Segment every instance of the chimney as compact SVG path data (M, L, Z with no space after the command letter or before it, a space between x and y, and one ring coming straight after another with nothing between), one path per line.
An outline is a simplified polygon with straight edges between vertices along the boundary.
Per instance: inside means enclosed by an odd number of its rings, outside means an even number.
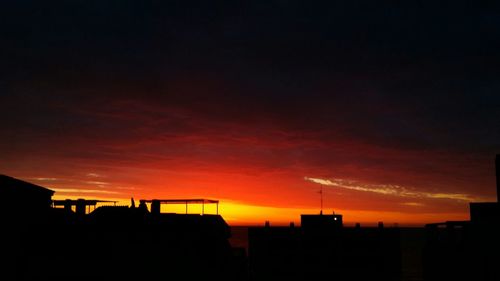
M76 204L76 214L80 216L84 216L85 215L85 211L86 203L84 199L77 199Z
M155 199L153 199L151 203L151 214L155 215L159 215L161 212L161 208L160 201Z
M496 157L495 165L496 167L496 175L497 193L497 202L500 202L500 154L497 154Z
M72 212L72 201L70 199L66 199L64 205L64 210L68 212Z

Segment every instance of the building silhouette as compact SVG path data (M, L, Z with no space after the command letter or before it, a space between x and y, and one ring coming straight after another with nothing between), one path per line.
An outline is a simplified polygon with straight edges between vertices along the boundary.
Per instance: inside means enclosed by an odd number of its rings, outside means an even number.
M497 190L497 202L488 202L470 203L470 221L450 221L426 225L426 241L423 253L424 281L445 280L473 280L496 281L500 280L500 204L498 199L500 195L500 155L496 155L495 161Z
M46 219L51 210L51 199L54 193L52 190L27 182L4 175L0 175L0 196L1 200L0 207L0 214L3 214L2 217L4 224L13 224L35 222Z
M111 203L97 200L51 200L54 191L23 181L5 176L0 176L0 193L3 203L0 215L1 228L0 241L2 247L0 263L2 280L134 280L181 279L186 280L207 278L219 280L243 280L246 276L245 255L243 249L233 249L229 243L230 228L219 214L187 214L161 213L155 202L165 202L169 200L141 200L139 207L110 205L95 206L99 203ZM193 202L187 199L181 199L186 205ZM205 203L214 203L217 201L201 199ZM145 204L153 201L151 209Z
M321 214L317 215L301 215L301 227L296 227L292 224L288 227L273 227L268 224L263 227L255 227L249 228L249 257L250 279L255 280L399 280L401 268L401 254L398 228L384 228L382 224L377 227L360 228L362 227L348 228L343 226L342 215L336 214L329 215Z
M413 231L414 240L404 240L400 227L387 227L381 222L375 227L344 227L342 214L302 214L300 226L275 227L266 222L265 227L248 227L248 257L245 248L233 248L229 242L232 230L216 210L215 214L205 214L205 204L218 204L218 200L200 199L140 199L137 207L132 198L130 206L121 206L112 201L82 199L72 200L52 200L53 190L0 174L0 247L0 280L184 280L205 279L228 280L349 280L402 280L402 256L409 256L405 251L422 252L423 281L462 280L500 281L500 202L470 203L470 220L426 224L424 233ZM162 213L161 204L184 204L186 213ZM497 195L500 195L500 155L496 155ZM201 214L188 213L189 204L202 204ZM421 236L424 240L423 246L418 242ZM415 243L409 248L408 243Z

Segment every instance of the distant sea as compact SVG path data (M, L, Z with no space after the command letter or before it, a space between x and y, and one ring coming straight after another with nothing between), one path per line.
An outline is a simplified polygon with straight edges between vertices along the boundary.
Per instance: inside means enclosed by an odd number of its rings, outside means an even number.
M248 253L248 226L231 226L231 236L229 240L232 247L234 247L245 248L247 253Z

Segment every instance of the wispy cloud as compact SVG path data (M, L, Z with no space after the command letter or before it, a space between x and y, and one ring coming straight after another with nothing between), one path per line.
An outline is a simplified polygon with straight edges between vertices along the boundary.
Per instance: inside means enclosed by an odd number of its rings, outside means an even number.
M86 176L88 177L97 178L101 178L105 176L95 173L87 173Z
M96 185L101 186L109 185L111 183L106 182L96 181L85 181L84 183L92 185Z
M421 207L425 205L425 204L417 202L404 202L402 203L401 204L401 205L410 206L417 207Z
M119 194L119 192L107 190L88 189L69 188L52 188L54 191L62 193L91 193L110 194Z
M112 194L119 194L120 192L116 191L108 190L111 189L132 190L136 188L132 187L118 187L112 186L112 184L108 182L91 180L79 180L64 178L40 177L30 178L33 180L47 182L53 182L50 184L56 184L60 186L63 185L60 183L70 183L74 186L75 185L82 186L88 186L91 188L57 188L51 187L51 189L60 193L89 193ZM95 189L97 188L103 188L101 189ZM97 177L102 177L101 175Z
M57 181L58 179L59 178L45 177L34 177L36 178L31 178L31 179L39 181Z
M364 192L369 192L381 194L408 198L433 199L443 199L463 201L484 201L488 199L475 197L464 193L438 193L419 191L415 191L405 187L397 185L369 184L365 184L355 181L339 179L327 179L304 177L304 180L326 186L336 187L346 189Z
M136 190L139 188L128 186L113 186L114 189L127 190Z

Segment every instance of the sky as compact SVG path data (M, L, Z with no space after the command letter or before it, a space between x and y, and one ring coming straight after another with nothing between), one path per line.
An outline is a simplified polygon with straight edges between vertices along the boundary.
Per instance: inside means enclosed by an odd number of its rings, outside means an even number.
M319 213L322 189L324 213L343 213L345 222L415 224L468 219L469 202L496 200L494 165L495 154L500 153L500 82L499 78L500 12L498 3L474 4L458 1L395 1L255 1L90 1L3 1L0 5L0 173L26 180L56 190L55 199L73 198L110 199L128 205L131 199L207 198L220 200L220 212L231 225L299 222L301 213Z

